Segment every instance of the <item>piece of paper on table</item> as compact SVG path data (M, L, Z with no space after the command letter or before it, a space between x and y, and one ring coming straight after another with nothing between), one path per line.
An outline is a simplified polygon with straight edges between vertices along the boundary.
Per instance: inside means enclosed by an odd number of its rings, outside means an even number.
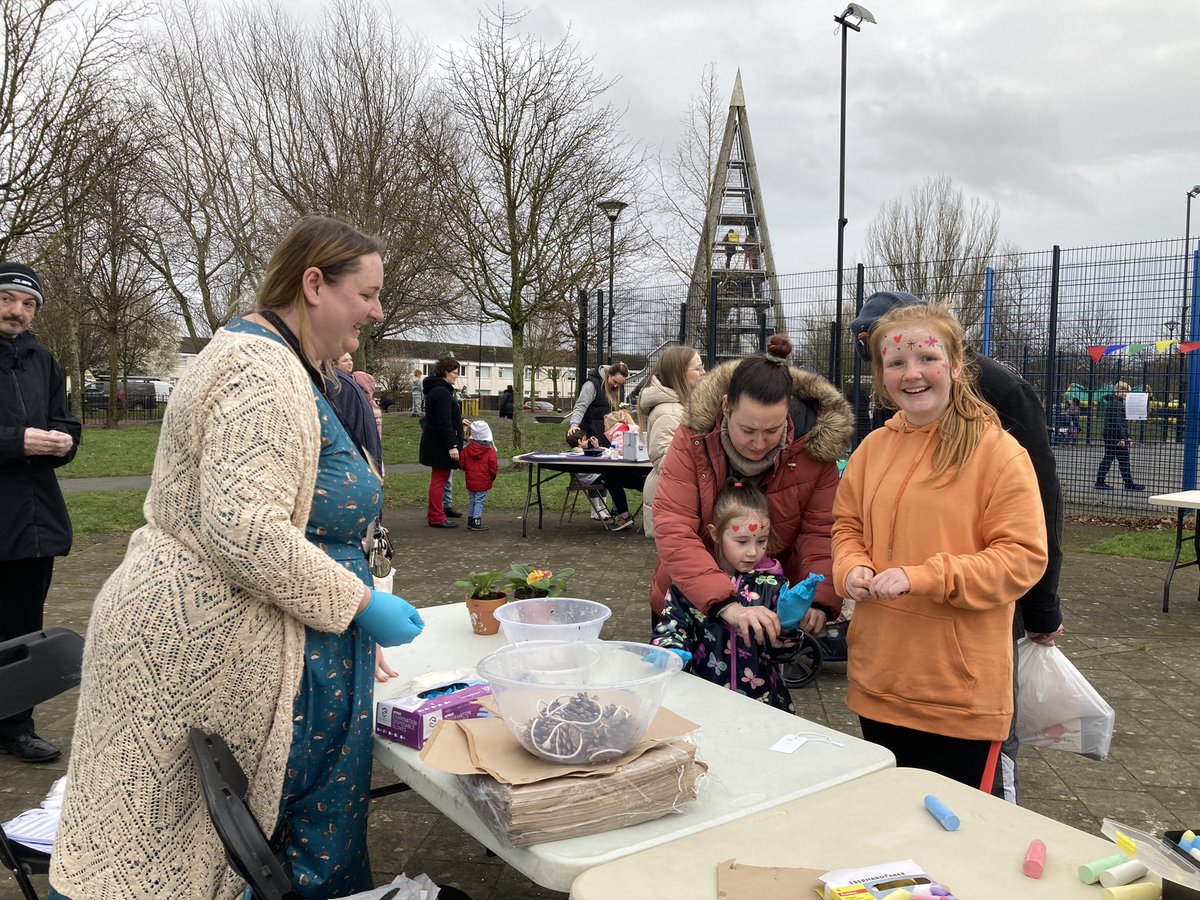
M591 766L569 766L550 763L540 759L524 749L516 739L508 725L500 718L440 721L420 754L422 761L434 768L456 775L488 774L501 783L516 785L532 783L569 774L591 776L611 773L657 744L677 738L696 730L700 726L661 706L641 742L621 758L610 763Z
M792 753L807 742L808 738L793 734L783 735L775 744L768 748L772 751L783 753Z
M718 896L723 900L796 900L801 897L812 896L814 891L821 892L819 877L824 871L820 869L763 867L740 865L732 858L717 864L717 877Z

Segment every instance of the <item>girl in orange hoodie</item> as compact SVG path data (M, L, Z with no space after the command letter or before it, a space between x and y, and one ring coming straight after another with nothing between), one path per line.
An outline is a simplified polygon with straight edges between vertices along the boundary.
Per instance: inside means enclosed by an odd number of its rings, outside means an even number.
M1040 577L1046 566L1046 535L1036 479L1026 451L1000 427L995 411L980 398L964 361L963 328L945 306L899 307L878 321L869 336L876 395L900 412L865 439L849 460L835 497L832 540L834 588L857 602L847 637L849 647L847 706L859 715L864 737L891 749L899 765L929 769L973 786L990 785L1000 743L1007 736L1012 712L1012 620L1014 604Z

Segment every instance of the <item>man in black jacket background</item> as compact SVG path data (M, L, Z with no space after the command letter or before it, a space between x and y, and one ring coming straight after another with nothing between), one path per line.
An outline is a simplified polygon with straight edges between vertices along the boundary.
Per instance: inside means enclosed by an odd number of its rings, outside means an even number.
M54 557L68 554L73 540L70 520L54 469L73 459L81 437L81 424L66 411L64 379L59 365L28 329L44 301L40 281L33 269L18 263L0 262L0 642L42 629L44 605L53 574ZM62 755L59 749L35 734L31 709L0 721L0 752L14 755L23 762L48 762Z
M1062 633L1060 599L1057 593L1062 563L1063 511L1055 458L1050 446L1044 407L1033 387L1016 373L1001 363L971 350L966 355L967 364L975 370L980 394L996 411L1002 426L1027 450L1036 474L1045 516L1048 558L1046 570L1041 579L1016 604L1013 627L1014 640L1026 635L1035 642L1053 646L1056 637ZM876 321L895 307L926 303L913 295L898 290L874 293L865 303L857 318L850 324L858 352L865 361L870 361L868 341L869 331ZM1014 647L1014 713L1009 738L1004 742L992 794L1017 803L1016 757L1019 745L1015 735L1016 709L1016 655ZM893 411L878 410L872 422L873 427L880 427Z

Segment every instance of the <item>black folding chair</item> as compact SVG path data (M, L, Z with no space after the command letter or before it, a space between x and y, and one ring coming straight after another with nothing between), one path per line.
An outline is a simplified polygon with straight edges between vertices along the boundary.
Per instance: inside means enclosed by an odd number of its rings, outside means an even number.
M35 632L0 643L0 682L5 688L0 694L0 718L12 716L52 698L79 684L84 638L69 629L56 627ZM50 855L9 840L0 827L0 860L13 875L26 900L39 900L29 876L48 874Z
M300 894L295 890L292 873L284 860L284 846L274 847L262 831L245 801L248 783L244 773L222 736L191 728L188 735L189 746L212 822L223 845L230 865L251 889L253 900L299 900ZM471 900L468 896L455 888L442 886L438 896L444 900ZM371 791L371 797L382 796L409 788L405 783Z

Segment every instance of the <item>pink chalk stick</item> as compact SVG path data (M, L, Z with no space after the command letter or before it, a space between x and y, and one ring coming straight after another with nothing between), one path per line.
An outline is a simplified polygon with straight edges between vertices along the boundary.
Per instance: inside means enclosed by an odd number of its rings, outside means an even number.
M1040 879L1043 875L1046 855L1046 846L1042 840L1034 839L1029 845L1023 865L1023 873L1030 878Z

